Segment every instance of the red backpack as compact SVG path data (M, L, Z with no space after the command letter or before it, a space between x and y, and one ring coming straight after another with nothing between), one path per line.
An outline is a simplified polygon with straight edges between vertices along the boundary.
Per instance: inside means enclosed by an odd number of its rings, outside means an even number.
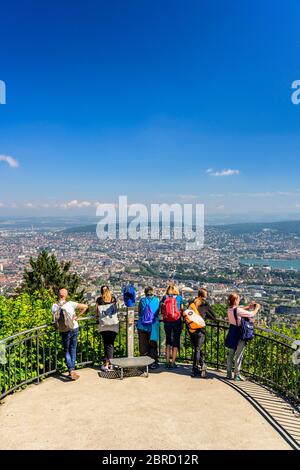
M168 296L162 305L163 322L174 322L178 320L181 316L181 314L179 310L177 305L176 296Z

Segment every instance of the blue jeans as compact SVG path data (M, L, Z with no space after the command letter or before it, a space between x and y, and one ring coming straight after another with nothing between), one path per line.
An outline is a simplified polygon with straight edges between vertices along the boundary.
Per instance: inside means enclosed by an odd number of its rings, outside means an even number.
M75 329L67 332L65 332L61 333L61 335L63 343L64 350L65 360L67 367L70 372L74 370L75 370L76 357L76 353L78 337L78 328Z

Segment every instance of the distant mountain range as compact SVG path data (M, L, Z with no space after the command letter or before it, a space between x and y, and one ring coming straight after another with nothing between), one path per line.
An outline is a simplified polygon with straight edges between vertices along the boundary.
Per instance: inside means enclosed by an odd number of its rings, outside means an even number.
M298 221L290 221L274 222L264 223L260 222L258 223L243 223L220 225L211 225L206 228L213 228L219 231L224 231L229 232L233 234L239 235L245 234L258 233L264 231L274 231L286 234L290 234L300 236L300 220ZM91 225L71 227L64 230L64 233L96 233L96 223ZM118 230L118 224L117 227Z

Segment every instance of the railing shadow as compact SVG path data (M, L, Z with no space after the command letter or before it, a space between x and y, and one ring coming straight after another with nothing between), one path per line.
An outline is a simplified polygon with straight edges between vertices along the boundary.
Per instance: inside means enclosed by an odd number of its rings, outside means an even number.
M294 450L300 450L300 413L294 408L292 404L286 401L283 397L262 386L249 381L241 382L234 382L226 379L219 374L216 374L216 378L235 390L253 406L256 410L282 437Z

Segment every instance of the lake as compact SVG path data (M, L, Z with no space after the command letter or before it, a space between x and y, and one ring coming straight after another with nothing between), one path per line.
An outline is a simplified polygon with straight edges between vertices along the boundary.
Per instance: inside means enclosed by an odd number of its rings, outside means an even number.
M295 270L300 270L300 259L260 259L256 258L246 259L243 258L239 260L240 264L251 266L268 266L274 269Z

